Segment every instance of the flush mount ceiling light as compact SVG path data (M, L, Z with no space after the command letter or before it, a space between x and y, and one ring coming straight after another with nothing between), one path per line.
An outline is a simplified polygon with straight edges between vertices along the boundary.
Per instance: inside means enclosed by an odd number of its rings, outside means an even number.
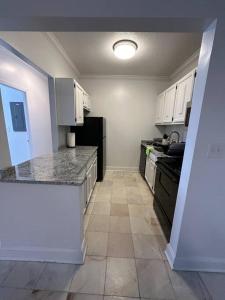
M128 59L132 58L135 54L138 48L138 46L134 41L130 40L120 40L113 44L113 49L114 53L117 58L125 60Z

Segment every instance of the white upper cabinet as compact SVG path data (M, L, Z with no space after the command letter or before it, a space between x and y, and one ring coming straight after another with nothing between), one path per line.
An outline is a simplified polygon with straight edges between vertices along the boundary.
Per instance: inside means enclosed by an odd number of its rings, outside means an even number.
M163 123L171 123L173 121L173 117L174 105L176 93L176 85L174 85L165 91L165 92L164 110L163 111Z
M195 70L193 70L185 76L179 81L177 82L177 86L175 102L173 119L173 123L184 123L185 119L186 110L187 102L191 101L192 97L193 87L194 84Z
M83 98L84 101L83 106L84 104L84 109L88 111L92 110L91 109L90 97L84 90L84 96L83 94L84 98L84 100Z
M79 125L83 125L84 119L84 111L83 113L85 99L88 95L82 88L74 79L70 78L56 78L55 81L56 98L57 106L57 124L60 125L74 126ZM90 107L90 105L87 106Z
M156 110L156 114L155 123L157 124L161 124L163 121L163 116L164 104L165 96L165 92L164 92L160 94L159 94L157 98Z
M84 121L84 114L83 109L84 95L83 91L80 86L79 87L76 83L74 88L75 90L74 96L75 94L74 104L75 112L74 110L75 116L75 124L78 125L82 125Z
M196 69L185 75L185 76L162 93L158 95L157 101L157 105L155 123L156 125L181 124L185 123L185 117L186 113L187 103L192 100L192 96L195 77Z

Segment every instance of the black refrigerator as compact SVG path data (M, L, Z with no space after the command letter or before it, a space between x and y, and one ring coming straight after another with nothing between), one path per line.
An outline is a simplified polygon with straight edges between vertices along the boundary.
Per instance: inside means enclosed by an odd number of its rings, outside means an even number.
M75 132L76 134L76 145L92 146L96 146L98 147L97 154L97 181L102 181L104 177L106 169L106 122L105 118L101 117L85 117L84 120L84 124L83 126L75 127L71 127L71 132Z

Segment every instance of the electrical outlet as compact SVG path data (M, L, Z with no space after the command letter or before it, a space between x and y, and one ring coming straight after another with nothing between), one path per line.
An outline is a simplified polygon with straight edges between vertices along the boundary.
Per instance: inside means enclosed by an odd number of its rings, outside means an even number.
M208 154L208 158L213 159L224 159L225 157L225 143L217 143L215 144L211 144L209 145Z

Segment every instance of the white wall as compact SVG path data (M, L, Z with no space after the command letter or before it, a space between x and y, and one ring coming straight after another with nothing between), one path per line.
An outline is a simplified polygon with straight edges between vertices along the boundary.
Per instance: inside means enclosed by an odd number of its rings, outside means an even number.
M92 78L82 79L81 82L85 89L90 93L92 101L92 116L102 116L106 118L107 134L107 168L120 168L137 169L139 164L140 144L141 139L151 139L154 137L161 136L161 134L154 124L156 97L159 92L166 87L167 82L163 81L137 78L113 77L101 78Z
M67 59L63 55L56 46L47 34L43 32L4 32L0 31L0 37L25 56L31 61L38 66L47 73L53 77L77 77L77 72Z
M0 32L0 38L9 44L27 58L34 64L53 77L69 77L76 78L80 74L76 68L72 63L62 48L62 47L53 36L43 32L9 32ZM56 117L56 113L54 99L55 98L51 98L52 103L51 104L53 145L55 151L59 146L64 146L66 133L69 129L63 126L57 126Z
M4 48L0 46L0 82L19 89L26 92L31 138L31 147L32 157L39 156L46 153L50 153L52 150L51 121L50 116L49 97L48 84L48 78L24 62ZM10 165L9 158L6 154L4 159L2 160L0 167L5 167ZM6 143L0 143L1 151L6 152L8 151Z
M193 97L193 104L188 131L187 140L179 188L172 232L170 243L167 249L167 254L173 267L177 269L214 271L225 272L225 250L224 219L225 203L224 199L225 191L224 178L225 156L225 137L224 133L225 123L225 104L224 100L225 88L223 77L225 79L225 61L224 57L225 49L225 42L224 38L225 30L225 21L217 23L216 29L216 22L205 31L201 50L195 87ZM217 150L210 152L215 146Z
M182 65L175 70L171 75L169 84L171 85L173 84L181 78L187 74L195 68L196 68L198 64L199 54L200 50L197 50L194 54L185 61L184 61Z

